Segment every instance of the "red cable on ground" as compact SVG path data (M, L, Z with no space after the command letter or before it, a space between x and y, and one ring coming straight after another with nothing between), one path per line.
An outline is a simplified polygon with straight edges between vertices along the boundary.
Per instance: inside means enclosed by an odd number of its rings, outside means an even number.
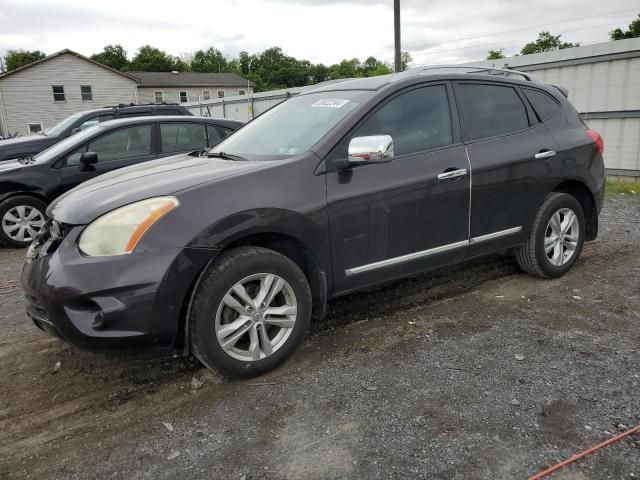
M588 449L576 454L569 458L529 478L528 480L539 480L564 467L604 447L620 440L636 432L640 431L640 425L639 425L622 433L610 438L607 440Z

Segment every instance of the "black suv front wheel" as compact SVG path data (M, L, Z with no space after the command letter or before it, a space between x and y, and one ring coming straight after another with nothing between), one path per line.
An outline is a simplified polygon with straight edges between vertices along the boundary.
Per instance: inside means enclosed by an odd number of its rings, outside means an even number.
M516 258L521 268L526 272L543 278L555 278L564 274L573 266L580 254L583 246L585 233L585 219L583 209L580 203L574 196L565 193L553 192L547 196L536 216L529 239L515 250Z
M45 213L46 207L45 203L31 196L14 196L0 203L0 243L10 247L22 248L28 247L36 236L40 231L46 220Z
M256 247L240 247L225 252L211 266L204 275L195 293L189 320L191 345L194 355L207 367L217 369L226 376L233 378L260 375L275 368L290 356L302 341L310 323L311 311L311 291L305 275L297 265L288 258L272 250Z

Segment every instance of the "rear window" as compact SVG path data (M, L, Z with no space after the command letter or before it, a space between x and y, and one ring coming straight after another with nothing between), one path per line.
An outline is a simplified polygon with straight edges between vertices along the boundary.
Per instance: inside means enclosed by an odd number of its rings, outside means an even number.
M496 136L515 132L529 127L529 122L525 105L513 87L496 85L478 84L459 84L460 99L462 104L465 129L465 135L467 139L472 140Z
M559 106L558 102L549 95L538 90L527 88L523 88L523 92L533 107L540 121L544 121L553 115L558 110Z

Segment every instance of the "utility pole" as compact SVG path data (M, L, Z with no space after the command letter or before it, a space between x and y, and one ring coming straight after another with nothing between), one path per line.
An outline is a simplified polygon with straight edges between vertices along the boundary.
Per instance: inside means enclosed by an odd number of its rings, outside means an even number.
M400 0L394 0L394 25L395 47L395 51L394 62L395 72L401 72L401 43L400 20Z

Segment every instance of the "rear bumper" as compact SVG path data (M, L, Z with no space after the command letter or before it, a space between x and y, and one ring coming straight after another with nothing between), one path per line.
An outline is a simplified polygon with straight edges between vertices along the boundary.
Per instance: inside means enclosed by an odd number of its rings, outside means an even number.
M83 257L75 244L82 227L76 227L71 230L53 253L26 260L21 271L21 281L27 304L27 313L38 327L82 349L92 351L119 350L142 350L157 349L169 352L183 347L175 342L182 337L180 327L183 308L191 286L214 252L200 249L175 249L140 251L127 255L108 257Z

